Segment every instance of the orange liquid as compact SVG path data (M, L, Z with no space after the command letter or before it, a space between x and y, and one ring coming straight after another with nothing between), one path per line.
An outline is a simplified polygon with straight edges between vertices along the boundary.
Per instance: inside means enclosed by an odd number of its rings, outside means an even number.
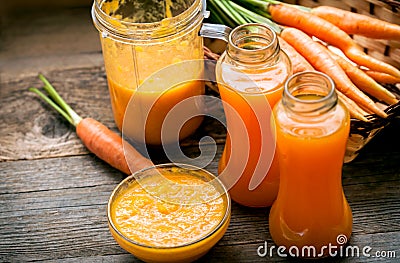
M274 127L270 125L273 120L271 109L281 97L284 82L290 74L286 69L277 66L260 73L253 69L244 71L246 78L226 69L223 73L224 82L229 85L218 85L222 100L231 106L231 108L224 105L224 109L227 121L228 133L224 150L219 163L219 174L222 174L221 180L230 187L229 192L234 201L245 206L258 207L271 206L277 195L279 184L279 172L278 159L274 156L275 150ZM255 186L251 183L255 180Z
M199 80L195 80L184 83L172 88L165 92L156 90L155 92L137 91L120 86L108 78L109 89L111 98L111 102L115 121L119 129L122 130L125 113L127 123L125 123L124 133L128 134L131 139L142 142L143 135L146 143L152 145L161 145L162 141L167 144L177 141L176 138L182 139L193 133L200 125L203 119L203 116L194 117L190 119L185 123L178 123L183 125L181 129L177 133L171 134L162 140L161 135L164 120L173 107L185 99L204 94L204 81ZM132 112L126 112L128 104L133 95L135 95L135 102L145 106L154 104L147 114L142 113L140 109L136 109ZM197 105L192 104L181 114L190 115L196 115L200 110ZM184 116L176 116L177 119Z
M177 30L174 23L171 19L163 19L159 28L155 26L153 31L149 29L150 24L143 23L131 30L139 32L137 37L134 33L131 39L123 41L112 34L108 37L100 36L109 89L115 122L118 128L122 131L126 108L132 96L139 97L141 102L145 103L150 102L162 94L149 117L142 114L130 117L131 127L136 126L143 131L146 127L146 144L161 145L160 130L161 123L169 110L182 100L195 95L204 94L204 83L195 80L202 79L204 66L203 55L203 38L198 35L202 22L198 20L186 28ZM115 19L108 21L117 29L127 29L123 22L134 22L135 17L128 17L122 18L115 10L127 1L113 0L102 4L102 8L106 13L111 14ZM182 128L180 132L174 134L175 138L166 138L166 141L175 142L193 133L203 120L200 116L188 121ZM142 143L142 134L134 130L132 139ZM175 33L161 38L161 33L169 29ZM148 92L143 92L142 85L147 85ZM142 30L152 33L145 36L141 34ZM194 106L188 110L195 112ZM201 1L195 0L199 5ZM182 85L174 86L181 82ZM169 91L164 93L165 89Z
M277 141L280 172L280 184L278 196L271 209L269 217L269 226L271 235L276 245L289 247L295 246L301 250L305 246L314 246L319 256L326 256L327 250L321 251L322 246L337 245L336 239L338 235L344 235L349 239L352 229L352 217L351 210L344 195L341 182L342 167L346 144L349 132L349 117L347 111L340 106L332 113L334 117L321 123L306 121L301 125L293 123L287 115L278 113L276 108L275 113L277 124Z
M126 237L139 244L154 247L172 247L181 246L201 239L217 228L224 217L227 207L226 200L217 191L214 187L203 187L205 192L197 193L206 196L216 196L216 198L204 203L188 204L182 204L166 202L149 194L146 190L137 183L132 183L121 195L116 198L111 208L111 219L117 229ZM165 173L162 177L177 185L171 184L172 188L168 188L168 191L172 191L182 185L202 185L206 182L192 175ZM151 176L140 182L163 187L163 182L159 176ZM183 197L187 202L188 196Z
M111 234L121 247L145 262L193 262L208 252L223 236L227 230L230 222L231 208L230 198L221 181L203 169L185 165L177 166L171 163L143 170L124 179L114 190L109 200L107 208L108 223Z

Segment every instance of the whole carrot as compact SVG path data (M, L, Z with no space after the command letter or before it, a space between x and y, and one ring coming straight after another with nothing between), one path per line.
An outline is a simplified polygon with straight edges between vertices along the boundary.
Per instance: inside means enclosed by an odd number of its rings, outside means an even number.
M336 90L336 92L340 101L346 106L349 111L351 117L354 118L367 122L368 122L368 120L365 116L369 114L369 113L365 111L360 107L354 101L347 97L342 93L338 90Z
M375 80L369 76L363 71L342 57L329 51L330 55L334 58L352 81L358 88L376 98L377 99L382 101L390 105L398 102L395 95L379 84Z
M395 84L400 83L400 78L395 77L391 75L385 73L374 71L369 70L365 70L365 73L369 75L371 77L376 81L380 83L389 84Z
M326 20L335 25L341 29L348 34L355 34L362 35L367 37L379 39L396 40L400 41L400 26L395 24L390 23L379 19L373 18L369 16L356 13L333 7L327 6L319 6L311 9L311 13L320 17Z
M90 118L83 118L76 126L76 133L86 147L98 157L115 168L127 174L131 173L130 166L134 171L149 167L153 165L151 161L143 156L127 142L123 142L122 138L97 120ZM130 164L129 167L126 159L128 159Z
M314 69L309 62L290 45L282 38L278 36L279 42L279 43L282 49L289 57L292 64L293 73L295 73L305 71L310 71L314 70Z
M70 123L76 127L76 133L86 147L98 157L112 166L128 175L134 172L154 165L151 161L143 156L128 143L123 140L120 136L112 131L101 123L91 118L82 118L61 98L54 88L43 75L39 75L39 78L44 82L44 88L52 99L51 99L39 90L35 88L30 88L30 90L36 93L67 119Z
M299 29L308 34L316 37L339 48L345 53L347 57L360 66L364 66L372 70L384 72L397 77L400 77L400 71L393 66L365 54L349 35L339 28L331 23L317 16L307 12L305 12L289 5L279 3L279 4L268 4L268 10L274 21L281 24Z
M281 37L291 45L304 57L305 57L316 70L323 72L330 76L334 81L338 90L345 94L349 98L380 116L385 118L388 115L378 107L376 106L374 102L354 85L340 66L329 54L327 50L302 31L295 28L285 28L281 33Z

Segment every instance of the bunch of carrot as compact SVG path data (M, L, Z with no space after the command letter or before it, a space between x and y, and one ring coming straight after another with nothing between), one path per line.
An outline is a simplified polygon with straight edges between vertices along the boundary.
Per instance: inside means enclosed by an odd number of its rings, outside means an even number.
M373 113L383 118L387 117L386 113L377 105L371 97L390 105L398 103L396 96L378 83L400 83L400 71L395 67L368 55L355 43L349 34L358 34L373 38L400 40L400 26L370 17L331 7L323 6L312 8L288 4L274 0L208 0L212 21L225 24L231 27L246 23L263 23L269 25L279 36L279 40L282 48L291 58L294 72L310 70L317 70L325 73L333 79L336 85L339 97L344 104L349 108L352 117L365 121L369 121L365 116ZM341 51L339 55L332 50Z
M151 161L143 156L127 142L126 142L116 133L115 133L97 120L90 118L82 118L66 103L47 79L43 75L39 75L40 80L43 82L44 86L43 88L47 95L40 90L32 86L29 90L37 94L46 102L57 111L69 122L76 127L76 133L86 147L98 157L112 166L128 175L142 169L149 167L153 165Z

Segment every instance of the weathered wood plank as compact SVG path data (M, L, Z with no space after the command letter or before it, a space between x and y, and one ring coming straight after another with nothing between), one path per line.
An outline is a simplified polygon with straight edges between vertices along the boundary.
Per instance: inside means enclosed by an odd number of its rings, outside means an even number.
M104 206L91 206L89 207L70 207L62 208L57 211L44 209L36 215L26 215L25 217L13 218L9 221L18 221L10 226L8 231L16 235L9 234L1 240L0 259L4 261L21 261L55 259L65 259L69 261L79 261L86 262L85 258L109 258L115 258L115 254L124 259L135 262L134 258L128 255L121 257L126 253L117 246L109 233L107 228L104 213ZM258 262L260 258L256 253L258 247L266 241L270 247L273 243L266 230L268 226L265 220L260 220L263 224L252 224L237 225L233 222L222 240L210 252L202 261L207 262ZM361 235L353 235L350 244L361 248L368 245L372 247L374 252L379 250L392 251L397 251L399 243L399 232L388 232L384 233ZM245 230L257 226L259 239L248 239ZM268 262L285 261L274 254L274 259L268 258ZM255 222L253 216L248 216L249 222ZM38 216L43 220L35 220ZM103 214L100 218L98 214ZM342 262L351 262L346 260Z
M116 260L115 255L134 260L117 246L108 233L105 214L105 204L113 188L124 176L89 153L88 155L24 161L0 162L2 183L0 187L0 203L3 209L0 217L1 225L0 232L4 238L0 243L0 254L4 261L17 259L22 260L49 260L57 258L75 261L85 261L86 256L107 259L109 255ZM368 146L369 150L359 156L353 163L345 165L344 174L344 189L353 211L354 218L353 243L359 245L370 244L369 239L363 239L364 235L398 232L400 228L399 185L400 177L398 168L399 156L390 152L396 150L389 147L389 152L379 152L381 148L376 145L389 144L392 137L385 137L393 131L389 129L387 133L383 133L375 142ZM235 204L233 208L232 222L226 235L205 259L227 260L258 261L255 251L265 241L273 243L268 233L268 210L244 208ZM391 246L398 246L399 240L389 238L390 242L377 245L377 249L386 249ZM210 166L210 171L216 173L217 164L215 160ZM196 153L196 149L187 148L185 152ZM91 240L94 236L98 238L98 243ZM357 240L364 240L366 243L358 243ZM222 147L217 153L220 155Z
M14 82L2 83L0 110L0 128L2 135L0 139L0 160L7 160L30 159L82 154L87 152L75 134L73 129L57 112L41 101L37 95L26 90L31 86L41 87L42 83L35 77L29 77ZM107 125L111 126L113 121L104 72L102 68L83 70L69 70L52 73L47 76L65 99L81 115L100 119Z
M84 258L89 257L88 261L100 258L113 260L122 259L135 260L125 254L116 244L108 232L106 219L105 208L110 193L124 175L105 164L92 155L59 158L6 162L0 163L2 183L0 190L0 203L2 210L0 217L0 232L2 236L0 243L0 259L5 261L14 260L41 260L62 259L85 262ZM400 199L398 182L400 178L399 173L392 173L389 178L378 169L373 173L356 177L344 186L347 197L353 210L354 220L352 245L372 245L378 249L396 248L399 244L398 234L400 230ZM234 204L232 211L232 221L226 235L204 260L217 262L237 260L252 262L260 260L255 251L265 241L272 243L268 230L268 209L251 209ZM395 163L398 157L386 155L382 157ZM372 235L383 237L383 241L379 239L369 240ZM216 173L215 161L209 170ZM345 172L344 177L352 177ZM281 261L280 257L272 260Z
M101 66L103 63L99 38L99 34L92 21L90 13L90 4L84 7L80 6L61 7L58 2L45 0L49 3L44 5L33 1L18 0L20 6L13 8L7 12L7 5L11 5L16 4L15 1L2 1L0 9L1 17L0 30L1 34L0 53L0 82L11 81L15 79L19 79L24 76L36 76L39 72L46 73L56 70L76 68Z
M26 90L31 86L43 86L37 77L25 77L15 81L2 83L0 102L0 128L2 135L0 139L0 161L11 160L46 158L86 154L88 153L74 132L74 128L49 106L40 100L37 95ZM83 117L91 117L97 119L116 132L120 133L116 128L113 118L104 68L103 67L89 68L54 71L46 76L56 88L64 99ZM225 136L224 127L215 120L208 118L204 122L199 131L190 138L182 142L182 145L191 145L205 135L212 136L219 144L223 143Z

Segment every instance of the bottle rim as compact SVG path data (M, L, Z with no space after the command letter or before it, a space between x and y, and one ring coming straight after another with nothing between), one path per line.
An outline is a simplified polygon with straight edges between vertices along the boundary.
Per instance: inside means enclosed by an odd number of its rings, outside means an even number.
M293 112L303 114L319 114L330 110L337 104L338 98L335 89L335 84L331 77L324 73L317 71L305 71L303 72L299 72L289 77L284 86L282 98L282 103ZM303 99L293 94L300 95L316 95L314 99L306 98L308 99ZM321 90L319 92L315 89L311 92L304 92L307 90L312 90L311 87L317 87ZM306 93L301 94L302 92Z
M233 29L230 33L228 38L228 42L227 53L230 57L236 61L246 63L253 64L264 63L267 61L275 59L279 53L281 51L276 32L269 26L265 24L257 23L249 23L240 25ZM263 45L251 46L250 48L246 48L240 45L254 38L256 38L258 43Z

